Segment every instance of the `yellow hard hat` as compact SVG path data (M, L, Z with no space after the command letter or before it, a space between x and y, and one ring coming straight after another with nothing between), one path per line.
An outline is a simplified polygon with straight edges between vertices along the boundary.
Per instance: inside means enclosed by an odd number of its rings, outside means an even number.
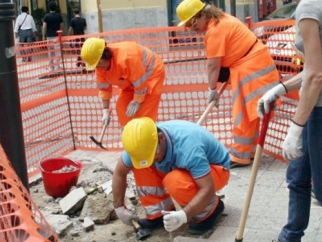
M200 11L204 8L206 4L199 0L183 0L178 6L176 9L177 14L181 22L177 25L179 26L182 26L193 17Z
M81 56L82 60L86 63L86 69L89 70L93 70L97 67L96 66L100 60L105 47L105 40L100 38L88 38L84 43L81 50Z
M158 137L157 128L155 122L151 118L145 117L133 119L126 124L123 131L122 136L122 140L123 146L126 152L130 155L133 166L137 169L147 168L147 167L151 166L154 160L156 150L158 141Z

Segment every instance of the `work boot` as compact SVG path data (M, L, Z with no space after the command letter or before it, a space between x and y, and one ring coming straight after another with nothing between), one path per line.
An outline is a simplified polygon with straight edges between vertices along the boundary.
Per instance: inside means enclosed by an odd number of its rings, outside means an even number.
M243 164L232 161L230 161L230 169L238 168L245 167L249 166L251 164Z
M216 208L212 214L205 220L198 223L194 222L190 223L188 228L188 232L193 235L199 235L204 233L211 229L213 226L215 221L222 212L223 212L224 208L224 204L220 199Z
M163 216L160 217L152 220L145 219L147 218L143 219L140 219L138 222L140 226L142 229L146 229L151 231L161 227L163 226Z

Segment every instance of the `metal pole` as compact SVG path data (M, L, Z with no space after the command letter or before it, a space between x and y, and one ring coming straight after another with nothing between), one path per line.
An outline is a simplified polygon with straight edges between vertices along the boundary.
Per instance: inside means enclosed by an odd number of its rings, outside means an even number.
M254 19L253 20L254 22L258 22L259 20L259 5L258 0L255 0L254 3L254 8L255 12L254 10L255 15L254 13Z
M98 18L98 22L99 32L102 33L103 31L102 18L101 5L101 1L99 0L97 0L97 4Z
M225 0L219 0L219 6L223 11L227 10L225 8Z
M230 13L231 15L236 17L236 0L230 0Z
M8 158L11 162L14 169L20 179L27 190L29 190L28 176L24 144L22 120L20 102L17 71L14 44L13 22L16 16L15 4L10 2L12 0L0 0L0 28L2 33L0 44L0 104L1 109L0 120L0 142Z

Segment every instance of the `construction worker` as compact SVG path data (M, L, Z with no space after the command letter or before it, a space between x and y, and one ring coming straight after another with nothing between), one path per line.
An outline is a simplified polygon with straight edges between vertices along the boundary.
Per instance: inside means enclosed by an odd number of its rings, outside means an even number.
M256 112L257 100L268 90L275 86L279 83L279 75L274 63L266 46L238 19L224 12L220 9L212 5L207 4L199 0L183 0L178 6L176 10L180 21L179 26L184 26L200 34L206 32L205 37L205 45L207 56L208 90L208 103L215 101L218 105L219 95L216 89L218 82L229 82L231 85L233 109L232 122L233 120L233 131L234 141L230 149L230 157L231 161L230 168L240 167L249 165L254 155L257 142L260 120Z
M120 91L116 106L116 110L119 122L122 127L133 118L146 116L156 121L161 91L165 77L165 73L163 61L153 52L149 49L134 42L125 41L106 45L104 39L98 38L88 38L84 43L81 50L81 58L86 64L86 69L91 70L95 69L97 85L99 92L99 96L102 100L103 110L103 115L102 120L104 125L107 125L110 119L110 100L112 97L112 85L119 86Z
M291 79L279 85L266 93L258 103L258 111L262 114L269 103L274 101L280 96L291 90L300 89L300 94L299 101L282 146L282 152L283 156L289 163L287 168L286 179L289 191L288 214L287 221L278 236L277 242L300 242L305 234L305 230L309 227L310 214L315 214L315 211L311 213L311 188L313 191L316 199L319 205L322 206L322 144L321 140L322 134L322 33L322 0L301 0L298 4L296 11L296 34L295 45L298 50L303 53L305 60L304 71Z
M122 134L122 142L125 150L119 159L114 172L112 185L114 200L114 205L117 216L126 224L131 225L131 219L137 220L142 228L152 230L163 225L168 232L178 229L181 225L190 221L188 231L192 234L201 234L212 228L216 219L224 209L224 204L217 196L215 192L223 188L227 183L230 175L229 170L229 155L225 147L209 131L195 123L181 120L173 120L155 124L153 120L147 117L130 120L125 127ZM138 216L129 211L124 205L124 200L127 183L127 174L131 171L133 172L140 201L145 210L146 218L138 220ZM174 199L183 209L175 212Z

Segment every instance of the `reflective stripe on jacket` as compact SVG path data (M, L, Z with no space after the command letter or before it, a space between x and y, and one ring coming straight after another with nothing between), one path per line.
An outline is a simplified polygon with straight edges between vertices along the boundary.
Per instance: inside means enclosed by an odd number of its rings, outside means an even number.
M99 96L104 100L109 100L112 96L112 87L113 85L117 86L123 90L129 88L134 90L134 100L142 103L142 97L144 100L144 95L150 93L154 87L157 80L164 81L154 77L160 75L164 75L164 65L162 60L157 55L149 49L134 42L125 41L108 45L112 52L111 66L109 70L105 70L101 68L96 68L97 86L99 90Z
M252 48L249 54L244 57L230 67L230 79L232 90L233 116L233 125L241 129L246 128L249 123L258 118L257 109L257 102L260 97L273 87L279 84L279 75L274 62L267 49L262 47L263 43L259 42Z

